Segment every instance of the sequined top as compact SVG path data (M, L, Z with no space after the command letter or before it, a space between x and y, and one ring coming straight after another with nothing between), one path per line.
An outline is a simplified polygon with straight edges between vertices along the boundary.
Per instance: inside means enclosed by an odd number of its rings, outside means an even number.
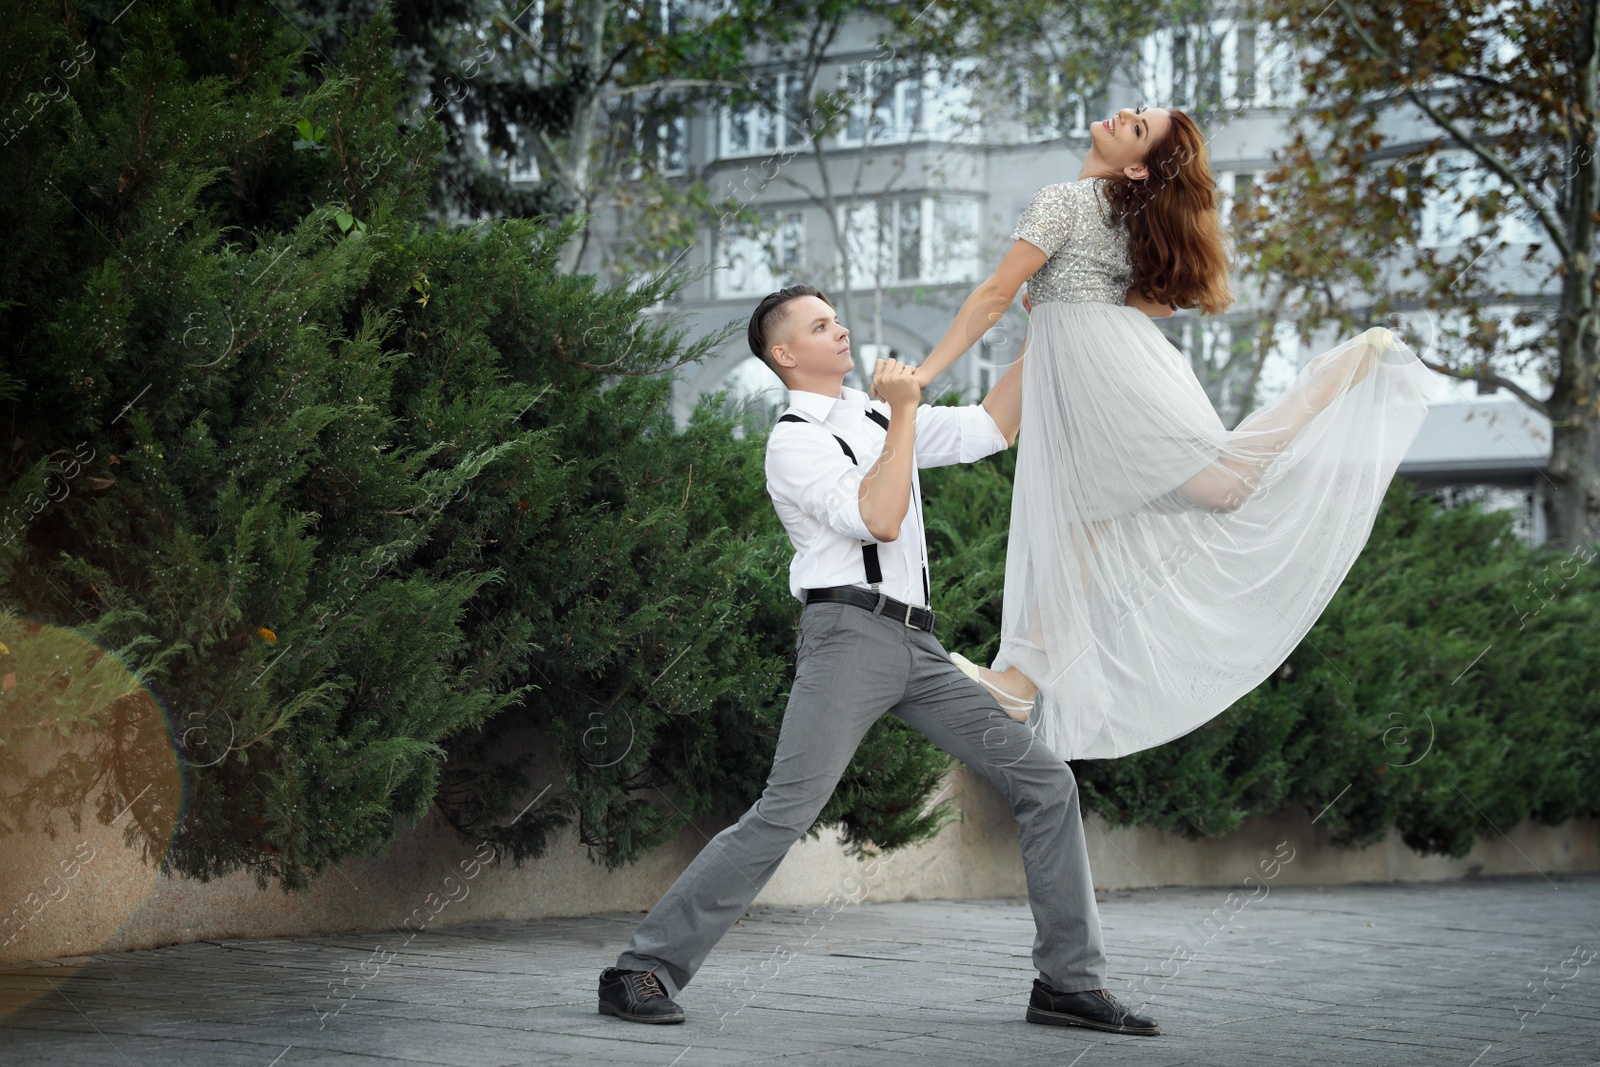
M1041 188L1025 210L1011 238L1026 240L1050 256L1027 285L1030 302L1036 305L1047 301L1124 303L1133 274L1126 225L1110 223L1110 208L1098 188L1106 179L1088 178Z

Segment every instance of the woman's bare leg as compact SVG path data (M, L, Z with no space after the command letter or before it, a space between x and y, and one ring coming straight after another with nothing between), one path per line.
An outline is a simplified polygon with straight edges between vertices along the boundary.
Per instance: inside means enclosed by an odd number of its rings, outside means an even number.
M1313 374L1301 396L1287 397L1279 410L1273 410L1247 427L1248 438L1229 445L1229 454L1218 458L1178 488L1192 502L1214 511L1235 512L1255 490L1265 472L1314 417L1372 372L1382 351L1392 344L1392 335L1381 327L1364 332L1348 350L1334 353L1321 368L1313 365Z
M1109 520L1097 520L1073 525L1068 532L1079 564L1081 589L1087 590L1090 582L1089 558L1097 550L1098 544L1095 533L1103 533ZM999 672L989 667L980 667L980 672L985 681L1021 701L1036 700L1039 689L1036 683L1015 666ZM1017 711L1001 706L1008 716L1020 722L1026 722L1032 711ZM1039 630L1036 620L1034 629Z
M1037 699L1038 687L1015 666L998 672L991 668L979 666L984 680L1020 701L1031 701ZM1002 710L1010 717L1019 722L1025 722L1031 717L1031 710L1021 711L1006 707L1002 704Z

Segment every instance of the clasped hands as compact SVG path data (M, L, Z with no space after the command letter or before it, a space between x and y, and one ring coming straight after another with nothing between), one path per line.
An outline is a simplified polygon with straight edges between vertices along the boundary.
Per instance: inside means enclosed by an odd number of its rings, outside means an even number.
M916 403L920 398L920 392L931 384L931 378L921 366L913 367L893 359L878 359L874 369L871 395L894 405L894 399L880 388L880 383L891 388L905 388L891 383L903 377L916 385L916 393L909 398L909 402ZM1031 314L1032 306L1028 294L1024 292L1022 302L1024 311Z
M892 358L878 358L874 368L871 393L873 397L884 400L893 408L905 406L916 407L920 401L922 391L926 384L921 377L921 368L912 366Z

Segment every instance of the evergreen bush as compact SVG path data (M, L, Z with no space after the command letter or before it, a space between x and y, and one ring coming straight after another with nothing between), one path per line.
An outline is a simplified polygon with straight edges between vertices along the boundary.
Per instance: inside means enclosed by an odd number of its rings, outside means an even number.
M372 854L433 807L468 840L488 840L516 862L540 856L568 825L609 866L632 862L696 817L736 815L761 793L792 675L797 605L786 589L790 549L764 492L762 428L713 398L681 429L670 414L671 371L722 341L687 339L649 312L684 280L651 276L612 290L557 269L568 226L520 218L454 228L427 223L440 128L405 98L388 18L371 19L328 64L311 63L295 30L267 0L218 5L179 0L155 5L85 4L74 21L40 5L13 4L1 50L11 71L0 265L0 403L9 431L0 500L0 606L10 643L41 621L69 628L121 659L161 699L186 780L174 836L151 835L145 846L175 872L203 879L243 868L292 888L346 856ZM1292 804L1318 810L1341 844L1364 845L1396 826L1414 847L1453 854L1529 815L1549 823L1596 812L1600 663L1592 648L1600 602L1592 559L1525 549L1502 515L1440 510L1396 481L1361 558L1326 613L1276 675L1205 727L1148 753L1076 765L1086 801L1113 821L1211 836ZM995 652L1014 452L923 473L936 608L945 645L982 658ZM836 824L854 849L902 847L934 835L954 810L933 800L949 761L889 715L873 728L813 830ZM59 783L41 792L16 752L40 732L97 725L41 715L40 681L11 674L0 690L0 835L22 823L19 804L64 802ZM102 819L131 802L138 825L154 826L104 717Z
M152 833L145 847L174 871L203 879L243 868L292 888L346 856L374 853L435 804L468 840L489 840L516 861L542 854L553 831L573 823L601 862L630 863L697 815L735 813L760 794L789 684L796 605L783 587L787 548L762 490L762 440L711 404L680 431L670 416L668 372L721 340L692 342L646 314L682 281L658 276L612 290L556 269L568 227L517 218L455 229L424 223L440 128L404 99L387 16L366 22L344 51L307 77L302 39L270 2L187 2L62 15L22 4L2 48L25 88L80 46L93 49L63 97L29 118L0 155L9 189L0 295L9 448L0 557L0 611L70 627L130 665L162 702L185 775L184 805L171 840ZM873 734L822 818L861 847L893 848L934 834L948 809L923 810L947 763L940 753L889 723ZM12 810L34 795L17 745L61 724L39 716L38 679L23 678L0 714L0 779ZM114 775L107 785L143 826L152 800ZM559 781L533 779L540 738L556 747ZM60 496L58 468L82 461Z
M1475 505L1445 510L1399 478L1390 487L1366 548L1317 624L1274 675L1209 724L1162 746L1115 760L1073 761L1085 802L1116 824L1149 826L1193 837L1223 835L1246 819L1301 804L1343 846L1373 844L1395 825L1408 845L1424 852L1464 855L1478 835L1494 836L1528 816L1549 824L1600 812L1600 659L1592 645L1600 626L1600 585L1594 547L1570 553L1530 548L1513 536L1508 513L1485 513ZM938 612L953 623L942 636L947 647L987 661L997 650L1012 453L971 465L923 472Z

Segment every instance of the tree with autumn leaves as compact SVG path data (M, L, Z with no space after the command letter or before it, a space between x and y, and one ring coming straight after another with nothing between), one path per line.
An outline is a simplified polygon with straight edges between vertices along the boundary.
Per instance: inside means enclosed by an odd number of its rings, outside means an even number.
M1600 536L1600 272L1597 268L1600 180L1596 170L1596 115L1600 108L1600 20L1594 0L1487 3L1443 1L1397 4L1263 0L1255 12L1294 36L1305 95L1290 141L1252 205L1241 212L1240 262L1268 291L1281 290L1307 330L1331 322L1348 329L1398 312L1425 323L1410 339L1431 367L1453 378L1506 390L1552 421L1547 518L1552 543L1571 550ZM1451 221L1455 237L1429 241L1423 231L1429 215ZM1513 377L1535 369L1545 389L1529 390ZM1513 307L1509 323L1491 309Z

